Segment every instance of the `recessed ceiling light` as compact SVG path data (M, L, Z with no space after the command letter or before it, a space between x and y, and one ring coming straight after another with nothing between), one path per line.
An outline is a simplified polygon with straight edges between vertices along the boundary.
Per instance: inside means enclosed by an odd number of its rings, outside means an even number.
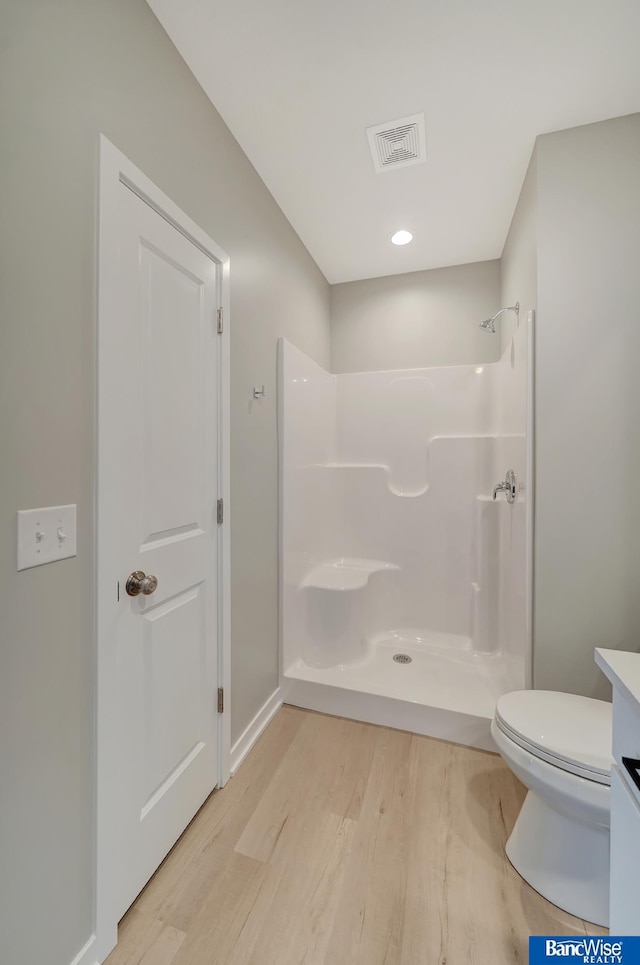
M402 229L394 233L391 237L391 243L395 245L400 246L410 243L413 239L412 233L406 230Z

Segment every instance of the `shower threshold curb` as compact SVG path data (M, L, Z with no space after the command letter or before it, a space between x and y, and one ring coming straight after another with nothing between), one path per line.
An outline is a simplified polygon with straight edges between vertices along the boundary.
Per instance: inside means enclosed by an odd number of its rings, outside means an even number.
M368 693L334 685L306 680L285 674L282 680L282 698L284 703L299 707L346 718L385 726L496 753L496 748L490 733L491 718L419 703L385 695Z

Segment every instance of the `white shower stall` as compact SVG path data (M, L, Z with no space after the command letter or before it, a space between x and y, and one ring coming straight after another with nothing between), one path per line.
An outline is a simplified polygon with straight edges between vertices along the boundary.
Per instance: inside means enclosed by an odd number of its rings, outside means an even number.
M529 606L531 511L529 472L530 321L521 323L498 363L332 375L283 339L279 347L279 398L281 529L281 663L283 696L288 703L490 748L489 725L498 695L529 686L530 647ZM492 494L511 468L517 475L517 499L509 505L503 493Z

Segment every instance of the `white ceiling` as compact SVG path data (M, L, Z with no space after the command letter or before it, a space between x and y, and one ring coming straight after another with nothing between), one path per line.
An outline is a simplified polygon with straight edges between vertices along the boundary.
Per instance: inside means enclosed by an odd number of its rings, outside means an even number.
M148 0L149 4L330 283L500 257L536 135L640 110L640 0L225 0ZM422 112L426 115L427 163L374 174L365 127ZM391 245L388 237L401 226L414 232L414 243L400 249Z

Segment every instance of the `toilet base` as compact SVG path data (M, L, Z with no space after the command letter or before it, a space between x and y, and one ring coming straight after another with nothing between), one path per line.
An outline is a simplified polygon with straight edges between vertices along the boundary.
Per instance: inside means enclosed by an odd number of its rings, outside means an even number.
M575 916L598 925L609 927L609 828L584 824L569 818L550 807L538 794L529 790L515 825L506 845L506 854L516 871L540 894L558 907Z

